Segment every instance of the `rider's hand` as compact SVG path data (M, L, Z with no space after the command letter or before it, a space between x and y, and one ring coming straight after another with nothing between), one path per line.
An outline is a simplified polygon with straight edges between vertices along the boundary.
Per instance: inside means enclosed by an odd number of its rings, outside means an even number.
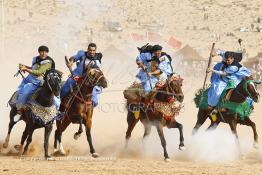
M72 67L73 63L71 62L70 61L67 65L68 67Z
M214 57L218 55L216 51L214 49L211 53L211 57Z
M24 65L20 63L19 64L19 69L21 69Z
M207 68L206 73L209 73L213 71L213 69L209 68Z
M25 65L21 65L20 67L19 65L19 69L24 72L28 69L27 68Z

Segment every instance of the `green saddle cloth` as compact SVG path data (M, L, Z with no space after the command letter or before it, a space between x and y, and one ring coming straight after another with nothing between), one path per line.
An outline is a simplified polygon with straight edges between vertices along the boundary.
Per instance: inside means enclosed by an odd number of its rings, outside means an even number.
M228 114L232 114L237 113L241 120L246 119L244 118L249 117L253 110L249 103L246 101L242 103L236 103L225 99L225 97L229 89L235 88L233 82L229 81L228 85L222 93L218 104L216 107L218 109L225 108L230 110L226 113ZM200 89L195 95L194 101L196 105L197 108L203 109L207 109L208 107L208 94L209 88L205 89Z

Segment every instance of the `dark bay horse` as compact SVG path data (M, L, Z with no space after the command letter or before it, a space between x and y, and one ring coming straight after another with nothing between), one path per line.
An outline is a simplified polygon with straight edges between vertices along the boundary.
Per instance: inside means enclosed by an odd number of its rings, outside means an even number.
M155 109L152 103L148 102L141 102L141 100L135 101L130 101L126 95L126 92L124 92L125 98L127 98L127 119L128 127L126 133L126 147L128 146L128 142L131 136L133 130L138 121L141 121L144 127L144 134L143 139L149 135L151 131L151 126L155 126L159 135L164 152L164 157L166 161L170 161L169 156L166 149L166 142L163 131L163 127L165 126L169 128L179 128L180 138L179 150L183 150L184 148L183 125L176 121L175 116L165 116L160 112ZM156 102L172 103L169 99L175 99L180 103L183 101L184 97L182 90L183 79L177 76L173 75L172 77L167 80L164 86L154 92L154 96L153 101ZM139 111L139 114L136 113Z
M52 130L52 125L55 118L54 118L53 118L46 123L42 122L42 120L40 119L36 120L32 109L32 105L29 101L28 103L28 107L22 112L21 118L17 121L14 120L14 116L17 114L17 110L15 106L11 106L10 116L10 120L9 125L8 134L5 140L4 147L6 148L8 145L9 140L11 131L13 127L17 122L21 120L25 121L26 125L25 129L22 136L20 145L17 145L16 148L20 151L22 151L25 140L27 141L26 146L25 146L23 151L23 155L27 153L30 142L31 143L34 130L40 128L44 127L45 128L44 139L44 144L45 158L47 159L51 157L48 154L48 143L50 134ZM48 108L53 106L53 100L54 96L59 96L61 87L60 85L61 81L61 73L53 69L46 71L44 78L44 83L42 87L33 95L33 100L37 106L39 106L42 108ZM56 115L53 117L56 117L57 111L54 106L55 111L52 112Z
M91 129L92 123L93 107L91 99L94 86L100 86L106 89L107 85L107 81L104 75L100 69L93 68L87 67L82 79L78 82L79 86L80 92L75 88L73 92L66 97L62 99L62 102L59 110L65 113L62 120L57 121L57 128L55 132L54 149L54 153L58 152L62 154L66 154L61 143L62 134L69 125L71 123L78 123L79 127L78 131L74 135L75 139L79 138L83 131L82 124L84 124L86 131L87 140L89 144L90 149L90 153L91 153L93 157L97 157L98 155L95 151L92 142ZM59 149L58 146L58 141L59 143Z
M249 117L245 117L244 120L241 120L238 114L227 114L228 110L226 109L221 109L217 114L217 119L213 121L210 117L211 122L210 127L209 125L208 129L216 128L220 122L228 123L230 127L232 132L236 137L238 143L237 127L237 123L238 123L252 127L254 135L254 145L256 148L258 141L258 137L255 124ZM229 101L241 104L242 103L246 101L247 97L250 97L254 102L258 102L260 97L259 93L257 90L256 83L253 79L251 75L250 77L245 77L237 86L237 87L231 90L231 94L228 99ZM197 132L197 131L206 120L211 112L210 110L204 109L199 109L197 117L197 121L195 125L193 130L193 134Z

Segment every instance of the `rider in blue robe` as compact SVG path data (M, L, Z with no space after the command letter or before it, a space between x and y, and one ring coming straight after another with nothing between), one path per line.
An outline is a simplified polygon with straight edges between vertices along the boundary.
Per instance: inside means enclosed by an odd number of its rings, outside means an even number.
M208 72L212 72L211 81L211 86L208 92L208 104L210 108L214 108L218 103L221 95L224 90L228 84L229 81L232 81L235 87L241 82L244 77L249 76L251 75L251 71L241 65L237 62L235 61L233 52L225 52L225 57L224 61L221 62L216 64L213 69L208 69Z
M78 77L84 76L83 75L85 66L88 65L92 68L100 68L101 66L101 62L102 54L100 53L96 53L96 48L97 48L96 44L92 43L91 43L88 45L87 52L82 50L78 51L76 55L72 56L69 60L70 61L69 66L71 67L74 62L76 62L76 66L77 66L75 70L73 70L73 75L67 79L61 90L61 95L60 93L61 98L63 98L69 94L71 90L71 88L74 88L77 84L78 83L74 80ZM93 89L92 94L92 98L91 98L93 106L96 107L98 104L98 94L101 94L102 92L102 87L98 86L95 86Z

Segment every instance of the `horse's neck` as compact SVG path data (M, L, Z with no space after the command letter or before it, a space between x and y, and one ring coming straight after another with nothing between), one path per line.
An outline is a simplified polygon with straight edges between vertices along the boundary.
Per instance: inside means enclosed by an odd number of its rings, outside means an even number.
M229 101L237 103L242 103L246 100L246 96L244 95L238 85L232 92L231 97L230 96Z
M85 86L83 86L80 90L85 99L91 98L91 95L93 90L93 86L87 85Z
M54 95L45 84L38 92L37 96L35 100L37 102L41 105L45 107L49 107L52 106L53 102L53 99Z
M156 99L160 101L165 102L167 101L169 96L168 93L166 85L164 87L160 89L160 92L157 92L156 95Z

